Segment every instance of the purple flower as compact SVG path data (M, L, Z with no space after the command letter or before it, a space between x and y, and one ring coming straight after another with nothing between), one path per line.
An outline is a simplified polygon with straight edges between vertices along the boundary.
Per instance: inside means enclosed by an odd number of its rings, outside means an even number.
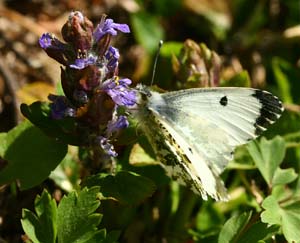
M39 42L40 45L45 51L48 55L62 64L65 65L69 62L68 61L74 54L68 45L58 40L54 35L49 33L45 33L40 37Z
M107 67L110 72L114 73L116 68L118 67L118 60L120 56L118 49L111 46L110 46L105 54L105 57L107 61Z
M117 105L125 106L129 107L135 105L137 97L136 96L136 91L129 88L130 87L127 86L131 84L131 80L126 78L117 80L113 78L108 80L103 83L102 88L112 99Z
M121 129L127 128L129 125L129 123L126 116L121 115L121 116L116 117L116 116L108 123L107 130L107 134L112 134L112 133Z
M101 22L98 24L93 34L95 42L98 42L104 35L109 34L113 36L117 35L117 30L118 30L124 33L129 33L130 31L129 26L126 24L122 24L114 23L112 19L106 19L102 18Z
M101 136L100 135L97 139L102 149L109 155L113 157L117 157L118 154L116 153L112 144L110 144L107 138Z
M53 102L53 103L50 104L51 110L51 118L55 119L56 120L62 119L66 117L73 117L77 114L76 113L75 109L70 106L68 101L66 97L64 96L58 96L50 94L48 97L49 100Z
M46 49L50 48L56 50L64 50L65 48L65 44L60 41L52 34L48 33L45 33L40 37L39 42L40 46L44 49Z
M90 57L84 58L80 58L76 59L74 64L72 64L68 65L72 68L80 70L80 69L84 69L86 67L90 65L92 65L96 64L97 60L97 57L92 55L88 56Z

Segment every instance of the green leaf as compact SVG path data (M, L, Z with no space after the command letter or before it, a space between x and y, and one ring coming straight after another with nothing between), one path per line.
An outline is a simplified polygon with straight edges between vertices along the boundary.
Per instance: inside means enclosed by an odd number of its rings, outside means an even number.
M95 234L93 238L85 242L86 243L117 243L118 238L119 240L120 234L121 232L118 230L113 230L108 233L107 233L105 229L101 229Z
M299 226L300 224L300 201L293 201L290 203L282 206L277 202L275 196L269 196L263 201L262 206L265 210L261 215L262 222L267 223L271 225L278 225L282 227L282 231L284 235L288 242L299 242L300 236Z
M35 207L36 215L27 209L23 209L21 222L24 230L28 237L35 243L56 243L56 237L57 233L56 228L56 211L57 209L55 200L51 199L51 195L45 190L44 190L41 196L37 196L35 200Z
M79 163L76 162L76 158L74 158L75 155L78 151L78 147L75 147L69 146L69 150L65 157L62 161L56 168L49 176L59 187L68 192L70 192L79 186L79 179L80 175L79 174L80 172Z
M27 189L39 184L48 177L50 173L63 159L67 151L67 145L59 143L53 139L51 139L44 134L41 130L33 126L27 121L25 121L7 133L5 137L2 134L2 151L4 154L0 155L9 163L0 172L0 184L7 183L17 179L20 184L21 190Z
M266 240L269 239L277 233L278 233L279 227L274 225L272 226L268 226L270 225L260 222L258 222L254 224L239 238L238 242L249 243L258 242L262 240Z
M83 243L94 238L96 234L100 234L97 227L101 220L102 215L94 212L99 207L100 203L99 199L99 187L92 187L88 189L85 188L77 194L76 192L72 192L68 194L68 196L63 197L58 207L57 216L58 243Z
M56 120L50 118L50 108L49 103L43 102L35 102L30 105L22 104L21 109L22 114L28 119L35 125L40 128L43 132L49 136L54 138L58 141L68 144L75 145L84 145L86 141L82 139L85 135L86 131L80 131L76 124L75 120L69 117L64 119Z
M153 16L146 12L139 12L131 15L131 24L133 29L133 33L137 41L150 53L152 53L156 51L158 47L158 44L160 40L164 39L164 32L157 18Z
M6 146L6 133L0 133L0 156L3 156L5 152L6 148L7 144Z
M269 196L263 201L262 206L265 210L266 209L261 215L262 222L272 225L276 224L279 225L281 224L281 218L279 213L278 213L280 210L279 204L277 202L275 197L271 195L272 196Z
M289 76L285 73L292 69L291 65L289 63L282 59L277 57L274 57L272 61L272 66L275 78L275 81L276 79L278 85L281 92L281 98L287 103L293 103L293 99L291 95L291 90L292 92L290 85Z
M181 48L182 50L183 44L182 42L168 41L170 42L164 42L164 43L161 49L160 55L163 57L172 57L172 55L178 56L180 53Z
M275 172L274 176L272 180L272 184L273 186L278 185L282 185L287 184L293 181L297 178L298 175L293 168L285 169L277 168L277 170Z
M209 202L203 202L203 205L202 205L200 210L199 210L195 220L195 225L198 231L203 232L207 232L212 229L217 228L224 222L224 216L214 205Z
M106 230L104 229L100 229L102 230L96 231L98 232L94 234L92 238L84 242L87 243L105 243L106 241L105 242L106 236Z
M179 11L182 6L183 2L184 1L178 0L171 0L163 1L159 0L155 0L151 2L153 3L157 14L166 16L166 17L170 16L174 16L175 15L177 11Z
M279 136L277 136L271 140L268 140L265 138L263 136L260 142L254 141L248 144L247 148L255 163L261 173L263 177L270 187L272 186L272 182L275 172L279 166L282 162L285 155L286 148L285 147L285 142L283 138Z
M240 215L237 215L232 217L228 220L227 220L222 228L218 239L218 243L223 243L234 242L238 239L241 232L245 227L248 223L250 219L252 214L251 211L249 212L245 212Z
M245 70L242 71L234 76L230 79L223 82L222 82L221 86L225 86L240 87L251 87L251 81L248 72Z
M134 205L141 203L144 200L152 195L155 190L155 184L151 180L147 178L134 173L125 171L120 171L115 176L111 175L99 174L94 176L90 176L84 184L85 186L97 185L101 187L101 193L107 198L111 197L125 204Z
M155 164L159 164L159 162L158 162L148 154L146 152L139 144L135 144L132 148L132 149L129 156L129 163L132 165L139 165L137 166L146 165Z
M299 242L300 238L300 233L299 229L300 221L300 201L297 201L285 207L284 206L284 210L281 210L282 220L282 230L285 237L288 241L289 242Z
M120 236L121 232L118 230L114 230L110 231L106 236L106 238L104 242L105 243L116 243Z

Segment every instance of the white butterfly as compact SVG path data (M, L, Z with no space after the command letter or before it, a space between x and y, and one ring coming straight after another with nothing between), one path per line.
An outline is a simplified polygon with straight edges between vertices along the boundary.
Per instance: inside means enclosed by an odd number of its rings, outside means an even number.
M139 94L138 105L131 111L138 120L147 137L166 170L168 175L175 179L180 183L189 186L195 193L200 194L205 201L208 195L215 199L225 201L229 199L223 183L219 176L233 156L233 152L236 146L242 145L255 138L270 124L276 121L280 116L283 110L281 102L274 96L268 92L249 88L198 88L162 93L157 93L140 84L137 88Z

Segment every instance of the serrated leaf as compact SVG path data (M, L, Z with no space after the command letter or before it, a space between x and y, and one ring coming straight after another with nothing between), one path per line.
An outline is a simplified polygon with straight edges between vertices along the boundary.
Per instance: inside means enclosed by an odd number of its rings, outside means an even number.
M86 243L117 243L118 238L119 239L121 232L118 230L113 230L107 233L105 229L101 229L95 234L93 238L85 242Z
M24 230L28 237L35 243L56 243L56 237L57 233L56 228L56 215L57 209L55 200L51 198L51 196L45 189L41 196L37 196L35 200L35 207L36 215L27 209L23 209L21 222Z
M152 53L157 50L159 41L163 39L164 39L164 31L161 26L157 18L150 14L146 12L139 12L131 15L131 25L133 29L133 34L134 34L137 41L150 53Z
M25 121L7 133L2 142L5 146L2 157L8 162L7 166L2 170L0 172L0 184L7 183L17 179L20 184L21 190L27 189L39 184L48 177L50 173L63 159L67 151L67 145L59 143L53 139L51 139L44 134L41 130L35 127L27 121Z
M270 187L272 186L272 180L275 172L279 166L282 162L285 155L286 148L284 138L277 136L271 140L268 140L265 138L263 136L260 142L256 141L250 142L247 146L249 152L263 177Z
M99 231L97 227L101 220L102 215L94 212L99 207L100 203L99 198L99 187L92 187L88 189L86 187L79 192L72 192L67 195L69 196L64 196L60 203L58 207L57 216L57 221L58 243L83 243L93 238Z
M117 230L113 230L109 232L106 236L106 238L104 242L102 243L117 243L118 238L119 239L121 232L122 231Z
M124 204L135 205L140 203L148 197L152 195L155 190L155 184L151 180L147 178L134 173L125 171L120 171L115 176L111 175L107 175L101 174L89 177L83 185L92 186L96 185L101 187L101 192L105 197L109 198L113 198Z
M266 209L261 215L262 222L267 223L271 225L275 225L273 224L280 225L281 223L281 218L279 213L280 209L280 207L278 203L277 202L275 197L271 195L266 198L265 199L262 204L262 206L265 210Z
M261 215L262 222L267 223L271 225L278 225L282 227L282 231L284 235L288 242L299 242L300 236L299 226L300 224L300 201L294 201L287 205L282 206L277 202L275 197L271 195L266 198L263 203L262 206L265 210Z
M97 233L95 233L93 237L85 242L86 243L105 243L106 237L106 230L104 229L99 230Z
M274 174L272 181L272 185L274 186L278 185L282 185L287 184L293 181L297 178L298 175L293 168L284 169L278 168L277 169Z
M286 198L290 198L293 196L294 192L295 191L289 188L284 184L279 184L281 185L274 186L272 189L271 195L275 197L277 201L287 200L286 199Z
M235 242L239 237L241 231L242 231L249 221L251 217L252 213L250 212L245 212L245 213L231 217L229 220L227 220L221 230L220 235L219 233L218 243L222 243Z

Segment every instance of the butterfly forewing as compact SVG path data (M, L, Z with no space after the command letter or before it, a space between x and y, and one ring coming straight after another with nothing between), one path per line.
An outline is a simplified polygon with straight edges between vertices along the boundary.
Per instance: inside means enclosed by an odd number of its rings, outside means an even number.
M214 88L204 89L200 88L169 92L162 94L156 92L146 91L147 95L143 95L143 100L138 108L137 116L143 126L147 136L159 157L163 160L169 175L189 186L206 200L207 194L217 200L227 200L227 194L219 175L232 158L234 148L255 138L270 124L280 117L283 109L280 101L274 96L268 92L247 88Z

